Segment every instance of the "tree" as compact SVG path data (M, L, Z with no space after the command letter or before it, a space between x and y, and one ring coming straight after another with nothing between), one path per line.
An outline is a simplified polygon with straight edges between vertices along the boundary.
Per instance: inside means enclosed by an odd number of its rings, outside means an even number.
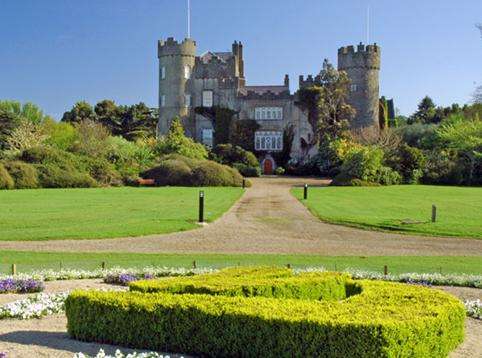
M64 122L79 123L85 120L96 121L96 115L91 105L84 101L78 101L70 111L65 112L61 120Z
M15 115L0 108L0 150L7 149L7 141L14 129L16 128L20 121Z
M199 159L207 159L208 153L205 147L201 144L196 142L192 139L185 136L183 125L178 117L175 117L171 123L170 129L166 137L160 139L156 147L157 152L162 155L171 154L179 154L190 158Z
M478 86L475 91L473 95L473 103L477 104L481 104L482 102L482 86Z
M27 120L22 120L18 126L13 130L7 140L7 148L14 153L20 153L25 150L32 148L37 147L43 144L47 140L49 136L44 133L43 129L40 124L32 122Z
M314 135L312 141L308 144L312 146L318 143L323 137L333 139L341 135L348 127L348 123L355 116L355 111L353 107L347 103L350 81L348 75L343 71L337 71L326 59L323 64L323 68L318 76L319 82L311 87L303 88L298 91L298 99L297 104L300 108L308 113L308 120L312 128Z
M28 102L23 104L17 101L0 101L0 110L10 114L14 117L20 122L21 120L25 120L35 124L39 124L49 117L45 115L41 109L36 105L32 103Z
M407 124L420 123L428 124L433 123L437 123L440 119L437 120L438 116L437 115L437 110L435 105L433 101L429 96L425 96L418 105L418 109L409 119Z
M121 136L128 140L136 140L143 137L150 136L154 136L157 124L157 119L152 110L143 103L136 104L131 106L117 106L112 100L105 100L98 103L95 108L95 112L97 116L97 120L107 127L113 135Z

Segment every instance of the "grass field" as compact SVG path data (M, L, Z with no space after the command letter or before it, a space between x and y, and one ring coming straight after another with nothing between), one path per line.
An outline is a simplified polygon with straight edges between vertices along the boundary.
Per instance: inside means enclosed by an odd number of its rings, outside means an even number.
M120 188L70 189L48 189L0 191L0 240L30 240L107 238L158 234L192 229L198 226L198 194L201 189L205 191L205 220L211 221L219 217L233 205L243 192L241 188L210 187L206 188L168 187L158 188L143 188L124 187Z
M330 270L342 270L346 268L355 268L379 272L383 272L383 266L387 265L390 273L421 272L419 273L432 272L482 274L482 257L418 256L379 256L369 257L347 256L284 255L234 255L212 254L139 254L117 253L60 253L9 251L0 251L0 272L8 273L13 263L17 265L18 272L27 272L37 269L52 269L57 270L61 268L88 269L99 268L104 261L107 267L119 266L124 267L143 267L153 265L175 267L192 267L194 260L198 267L220 267L242 265L273 265L282 266L289 264L295 267L322 266Z
M482 188L415 185L406 185L402 186L368 187L338 187L310 188L307 202L302 200L312 213L324 221L340 224L344 224L363 228L387 230L436 236L450 236L474 238L482 238ZM432 203L437 206L437 221L432 224L431 219ZM295 188L292 192L301 201L303 194L303 189Z

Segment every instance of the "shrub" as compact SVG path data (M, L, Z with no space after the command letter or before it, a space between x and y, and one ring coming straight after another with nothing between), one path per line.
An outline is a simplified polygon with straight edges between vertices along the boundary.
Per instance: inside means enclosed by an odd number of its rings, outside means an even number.
M415 147L412 147L406 144L402 144L397 150L393 151L387 160L387 164L401 175L403 182L409 184L417 184L423 173L422 169L424 168L426 162L426 158L421 150Z
M352 357L357 356L384 357L409 357L446 356L463 340L465 310L461 302L446 293L418 286L374 281L353 281L345 275L329 273L279 277L252 272L250 277L234 276L229 273L182 279L170 279L145 283L131 283L131 288L157 284L162 293L75 291L66 300L67 329L71 337L81 340L123 345L136 348L177 352L191 355L263 357L304 356ZM173 294L164 292L189 293L194 290L195 294ZM352 295L349 299L337 301L341 297ZM314 299L325 294L326 299Z
M11 161L5 163L5 167L13 179L15 184L15 189L30 189L38 187L38 176L37 171L33 165L19 161Z
M141 173L141 177L147 179L154 179L156 185L162 186L166 185L197 186L242 186L243 178L236 169L208 160L198 160L177 155L171 155L161 158L163 159L157 167L151 169Z
M174 154L179 154L190 158L201 159L205 159L208 157L208 153L205 147L201 144L196 142L192 139L185 136L183 127L179 118L175 118L172 122L169 132L166 137L160 139L157 144L155 150L159 155Z
M366 146L350 152L346 156L345 160L342 165L340 173L335 178L333 182L334 185L358 185L364 183L377 183L387 185L400 184L401 178L399 174L390 168L383 165L384 152L379 148ZM353 179L358 179L358 181L353 181Z
M277 175L284 175L285 171L286 170L282 167L277 167L274 172Z
M87 168L90 175L93 179L97 181L100 185L107 186L118 186L122 185L122 180L121 175L117 171L114 165L103 158L89 158L87 161Z
M193 185L198 186L242 186L242 177L237 170L221 164L211 161L203 161L196 166L193 170L192 175L192 181Z
M235 163L234 162L233 167L238 170L241 175L245 177L259 177L261 174L261 170L259 166L248 166L242 163Z
M238 146L234 146L231 144L219 144L214 148L212 153L213 157L212 159L222 164L231 165L231 166L237 163L243 164L248 167L259 167L259 161L253 153L246 150Z
M76 171L77 170L66 170L53 164L40 164L36 166L38 173L40 186L46 188L81 188L96 187L97 183L89 174Z
M188 186L192 185L191 181L192 173L191 169L184 161L176 159L169 159L163 161L156 167L152 169L145 171L140 175L144 178L154 179L156 185L160 186L164 186L168 185L173 186Z
M4 165L0 163L0 189L13 189L14 187L14 181L10 174L9 173L5 168Z
M20 157L22 161L33 164L51 164L57 166L62 169L70 171L78 171L87 172L86 158L82 156L75 155L69 152L55 148L46 146L40 146L23 151Z

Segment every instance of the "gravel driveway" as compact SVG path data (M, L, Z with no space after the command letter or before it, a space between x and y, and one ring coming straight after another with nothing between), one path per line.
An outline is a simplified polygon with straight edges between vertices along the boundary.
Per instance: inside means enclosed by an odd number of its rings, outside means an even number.
M185 232L142 237L94 240L62 240L27 242L0 242L0 249L44 251L93 252L198 253L237 253L284 254L357 255L482 255L482 240L472 239L427 237L371 231L324 223L316 218L296 199L289 192L293 186L308 183L312 185L326 185L327 181L314 179L292 178L272 178L266 177L252 179L253 185L237 203L222 218L202 228Z

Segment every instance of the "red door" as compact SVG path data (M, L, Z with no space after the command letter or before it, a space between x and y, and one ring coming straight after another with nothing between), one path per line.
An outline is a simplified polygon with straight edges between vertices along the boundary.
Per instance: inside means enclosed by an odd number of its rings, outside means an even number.
M272 175L273 173L273 161L272 163L271 159L265 159L264 162L264 166L263 170L265 175Z

